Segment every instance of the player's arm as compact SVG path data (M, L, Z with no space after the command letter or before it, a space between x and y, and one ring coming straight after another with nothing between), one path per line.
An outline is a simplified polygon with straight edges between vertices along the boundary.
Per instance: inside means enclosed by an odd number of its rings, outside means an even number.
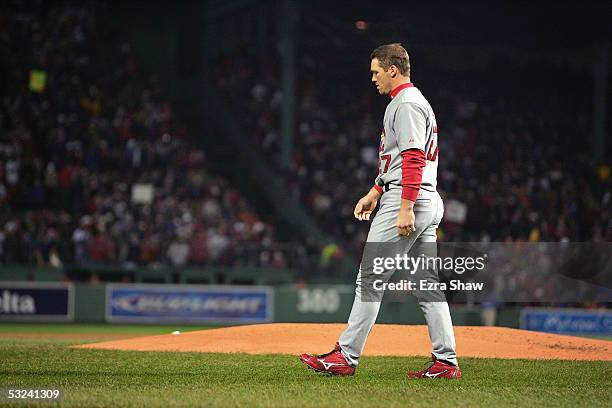
M382 187L376 184L374 184L367 194L362 197L357 203L354 210L354 214L355 218L361 221L365 221L370 220L371 215L375 209L378 202L383 193Z
M421 107L411 103L404 103L398 108L394 122L395 130L398 135L398 141L402 157L402 189L400 209L396 224L399 235L408 235L416 230L414 210L413 209L421 186L423 170L425 166L425 156L426 116Z
M422 180L422 175L425 164L425 156L424 151L417 149L410 149L402 152L402 196L399 214L397 220L398 235L408 235L416 230L415 217L413 208L417 198Z
M375 208L382 194L382 190L379 186L375 186L370 189L370 191L358 201L354 210L354 214L355 218L361 221L369 220L371 215Z

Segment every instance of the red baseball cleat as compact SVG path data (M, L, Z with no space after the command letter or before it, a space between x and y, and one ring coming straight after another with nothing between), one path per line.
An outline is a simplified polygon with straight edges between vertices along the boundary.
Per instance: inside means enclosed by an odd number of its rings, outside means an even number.
M334 375L347 376L351 376L355 373L355 368L350 366L342 354L339 343L336 343L335 348L329 353L321 355L302 354L299 359L310 368L317 372L321 372Z
M438 360L432 353L432 359L430 362L432 363L427 369L419 371L407 373L408 378L412 379L423 378L436 378L457 379L461 379L461 372L459 366L455 366Z

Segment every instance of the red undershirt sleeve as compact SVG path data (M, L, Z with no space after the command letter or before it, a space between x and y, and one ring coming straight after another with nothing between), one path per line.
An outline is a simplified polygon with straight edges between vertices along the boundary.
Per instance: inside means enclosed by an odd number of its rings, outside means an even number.
M426 164L424 151L417 149L404 150L401 154L402 156L402 199L406 199L414 202L417 198L421 186L423 170Z
M383 194L383 190L381 186L377 185L374 185L373 188L381 195Z

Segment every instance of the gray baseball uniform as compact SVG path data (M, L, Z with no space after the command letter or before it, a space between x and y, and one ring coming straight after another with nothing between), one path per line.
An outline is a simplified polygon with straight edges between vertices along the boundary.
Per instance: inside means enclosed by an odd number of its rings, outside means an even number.
M436 190L436 180L438 160L438 139L436 119L431 107L419 90L410 84L404 84L391 93L392 99L386 109L384 117L384 127L379 150L379 173L375 180L376 185L384 186L385 190L380 200L380 207L371 225L366 243L399 243L408 250L417 243L436 242L436 230L443 216L443 202ZM356 366L368 336L376 320L380 307L380 301L362 301L362 264L356 280L357 289L347 328L341 335L339 341L343 355L352 366ZM405 237L400 237L397 232L396 223L401 203L402 158L401 153L410 149L419 149L425 152L426 164L423 173L421 186L414 208L416 231ZM449 307L445 301L418 301L427 323L434 354L437 358L456 365L455 341ZM434 269L432 279L437 280L437 274Z

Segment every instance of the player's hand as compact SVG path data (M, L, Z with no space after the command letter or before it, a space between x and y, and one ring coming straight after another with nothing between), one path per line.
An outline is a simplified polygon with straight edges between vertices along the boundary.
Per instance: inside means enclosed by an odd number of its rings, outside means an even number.
M416 231L415 221L415 217L413 209L409 208L410 209L401 210L398 215L396 224L398 233L401 236L406 236Z
M354 214L355 218L361 221L369 220L372 213L376 207L379 198L378 193L369 192L368 194L363 197L358 201L354 210Z

